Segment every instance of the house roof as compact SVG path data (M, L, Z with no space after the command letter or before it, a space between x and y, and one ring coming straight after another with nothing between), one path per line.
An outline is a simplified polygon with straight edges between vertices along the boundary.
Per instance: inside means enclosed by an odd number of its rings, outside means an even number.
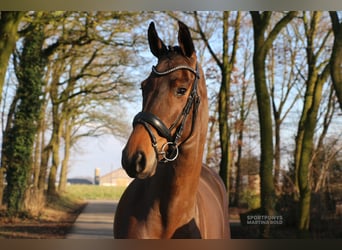
M123 168L119 168L100 177L101 179L104 178L109 178L107 177L116 178L126 178L131 179L127 174Z

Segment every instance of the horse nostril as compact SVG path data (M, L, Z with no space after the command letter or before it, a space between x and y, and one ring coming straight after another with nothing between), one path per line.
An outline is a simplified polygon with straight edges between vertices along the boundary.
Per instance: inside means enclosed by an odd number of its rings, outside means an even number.
M145 153L141 151L137 151L132 157L129 156L128 151L129 150L124 149L122 153L122 156L121 160L122 166L125 170L129 177L130 176L132 178L136 178L139 174L143 173L143 172L146 168L146 158Z
M137 173L139 173L143 172L146 166L146 158L144 153L142 152L137 152L137 153L134 157L133 163L135 164L135 168Z

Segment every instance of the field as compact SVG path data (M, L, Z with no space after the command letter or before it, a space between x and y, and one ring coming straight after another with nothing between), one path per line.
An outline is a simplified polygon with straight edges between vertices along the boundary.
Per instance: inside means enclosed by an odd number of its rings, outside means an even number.
M87 185L69 185L67 188L67 192L68 196L78 199L85 200L119 200L119 199L126 188L122 186L112 187L107 186Z

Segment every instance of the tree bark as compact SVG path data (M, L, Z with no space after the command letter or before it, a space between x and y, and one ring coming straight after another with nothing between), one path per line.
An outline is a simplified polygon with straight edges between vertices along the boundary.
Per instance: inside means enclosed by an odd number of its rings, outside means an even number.
M47 193L52 196L57 194L57 190L56 186L57 182L57 172L60 161L59 154L60 145L61 127L61 119L59 115L59 111L58 90L58 81L54 81L53 85L51 87L50 93L52 100L53 105L52 110L52 132L51 139L49 145L51 147L52 159L52 163L49 174L48 180L48 184Z
M311 182L310 181L310 167L312 160L314 145L314 137L317 121L317 115L321 100L323 86L329 75L330 66L327 62L321 74L317 65L316 64L320 55L318 51L315 55L314 50L315 47L321 47L324 45L315 45L314 42L321 13L316 11L311 14L311 21L307 20L306 14L303 15L304 26L306 34L307 44L306 53L307 51L308 77L306 83L306 90L303 109L296 138L295 164L297 176L296 175L299 194L299 209L300 214L298 224L298 236L305 239L309 234L310 218ZM329 32L325 35L329 36Z
M220 141L221 155L220 168L219 173L229 193L229 167L231 164L231 147L230 142L231 132L228 124L229 110L230 88L230 71L228 53L228 26L229 12L225 11L223 13L223 55L221 67L222 75L222 79L220 88L219 93L218 117L219 123Z
M22 16L24 15L24 12L14 11L0 11L0 18L0 104L2 100L2 94L9 60L12 53L15 47L16 42L18 38L17 30ZM0 169L0 205L2 204L4 187L4 175L6 170L4 165L2 163Z
M298 179L300 195L300 217L298 227L301 235L306 234L309 229L310 221L310 211L311 189L309 167L311 160L312 153L313 149L313 138L316 125L317 113L321 98L323 82L317 83L314 91L314 99L311 107L307 115L304 125L305 129L303 135L301 155L300 157L298 174Z
M67 179L68 165L70 157L71 141L72 120L72 118L70 114L69 113L64 121L64 131L63 135L64 139L64 157L62 161L61 168L59 186L59 192L64 192L66 191Z
M15 47L16 42L18 38L18 27L19 23L25 12L17 11L1 11L0 22L0 103L2 99L2 92L9 59Z
M331 75L333 83L340 106L340 107L342 111L342 21L339 21L339 19L336 11L329 11L332 23L333 31L335 37L334 40L333 48L331 56L330 66L331 71Z

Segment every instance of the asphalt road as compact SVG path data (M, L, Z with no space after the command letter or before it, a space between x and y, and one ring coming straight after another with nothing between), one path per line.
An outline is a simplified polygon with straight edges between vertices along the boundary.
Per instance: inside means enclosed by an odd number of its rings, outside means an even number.
M115 210L117 205L117 201L108 201L104 200L100 201L94 200L90 200L86 206L78 217L73 226L70 232L66 238L69 239L114 239L113 234L113 223Z
M90 200L85 207L78 217L73 226L70 232L66 238L69 239L114 239L113 234L113 227L114 215L118 201L99 200ZM235 228L240 226L240 220L230 220L231 231L236 231Z

